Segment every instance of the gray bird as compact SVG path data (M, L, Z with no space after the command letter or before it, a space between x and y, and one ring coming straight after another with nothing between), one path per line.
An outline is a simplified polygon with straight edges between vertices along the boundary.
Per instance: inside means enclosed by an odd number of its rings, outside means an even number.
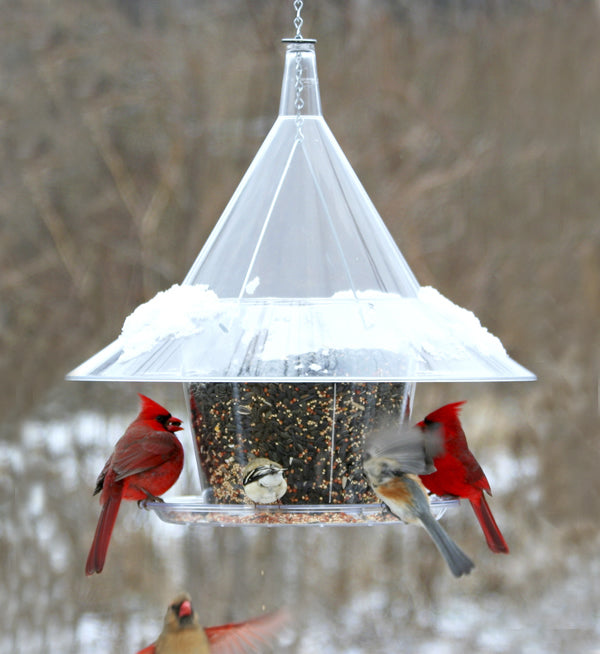
M421 431L411 428L404 428L395 432L395 437L391 440L388 433L371 438L371 448L367 453L363 467L368 480L374 492L390 511L404 522L423 526L442 555L454 576L459 577L470 572L475 567L471 560L450 537L431 513L428 494L417 474L427 474L435 470L431 460L441 445L433 433L425 440Z

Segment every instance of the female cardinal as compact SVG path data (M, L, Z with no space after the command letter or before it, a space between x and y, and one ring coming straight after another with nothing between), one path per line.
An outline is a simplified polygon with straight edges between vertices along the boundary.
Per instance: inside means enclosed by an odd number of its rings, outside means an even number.
M417 475L432 470L431 460L435 452L439 450L439 441L433 432L425 436L415 429L404 429L399 436L394 432L395 440L390 445L389 438L376 437L367 454L363 467L372 489L392 513L405 522L411 524L419 524L425 528L455 577L459 577L470 572L475 566L470 559L450 537L432 515L426 490Z
M204 628L200 626L189 595L184 593L174 599L167 611L162 632L155 643L141 650L136 654L239 654L259 651L257 646L266 645L273 640L275 633L287 620L285 613L280 611L242 622Z
M162 501L158 496L167 491L177 481L183 466L183 448L179 440L174 436L174 432L182 430L181 421L173 416L164 408L146 396L139 394L141 401L141 410L136 419L131 423L117 443L113 452L107 461L97 480L94 495L102 491L100 501L102 508L92 545L88 557L85 570L87 575L102 572L109 543L119 508L122 499L141 501L145 500Z
M433 429L443 434L444 452L433 458L436 471L430 474L421 475L421 481L428 490L437 495L453 495L469 500L481 526L490 550L497 553L508 553L509 549L496 523L485 498L484 491L491 495L490 485L481 467L469 449L459 418L459 412L465 401L446 405L427 415L417 426L425 433Z

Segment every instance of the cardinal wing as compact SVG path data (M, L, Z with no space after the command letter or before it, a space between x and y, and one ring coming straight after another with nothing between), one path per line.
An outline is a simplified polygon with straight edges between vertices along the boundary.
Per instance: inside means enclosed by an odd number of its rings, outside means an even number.
M118 481L130 476L154 469L176 456L179 450L177 438L167 431L149 431L134 433L127 434L117 444L112 459L112 467L115 473L115 480Z
M284 627L288 620L287 612L282 610L243 622L205 628L205 632L211 645L211 654L248 654L261 651L265 647L275 642L278 631Z
M137 654L155 654L155 644L153 644L137 652Z
M464 456L460 458L463 464L465 473L465 479L467 483L488 493L491 494L490 485L482 468L470 451L467 453L471 456Z

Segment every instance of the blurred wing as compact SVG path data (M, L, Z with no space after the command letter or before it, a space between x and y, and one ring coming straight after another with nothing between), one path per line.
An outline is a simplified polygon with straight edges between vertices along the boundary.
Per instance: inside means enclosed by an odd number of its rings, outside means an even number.
M367 445L367 450L370 455L376 457L385 457L393 459L398 463L399 469L406 473L421 474L430 474L436 470L432 460L443 452L443 441L441 429L432 429L424 433L418 428L405 425L386 425L385 427L375 430L368 436Z
M155 654L155 644L153 644L137 652L137 654Z
M275 641L278 633L288 622L288 615L286 611L279 611L243 622L205 628L205 632L209 640L211 648L211 654L248 654L258 652Z
M146 431L141 433L131 434L129 438L125 437L120 440L112 457L112 467L116 475L116 482L129 476L156 468L173 458L178 452L177 444L173 435L169 432L155 431Z
M432 460L442 456L445 452L445 448L443 425L437 424L422 432L423 444L428 465L431 467L430 473L436 470ZM415 427L418 431L422 431L416 428Z

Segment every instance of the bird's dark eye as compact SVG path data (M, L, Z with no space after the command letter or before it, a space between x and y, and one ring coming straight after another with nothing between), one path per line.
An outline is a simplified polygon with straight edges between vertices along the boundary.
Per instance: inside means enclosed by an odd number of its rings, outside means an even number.
M168 423L168 421L172 418L171 414L168 414L164 415L160 415L156 417L157 422L161 424L166 427Z

